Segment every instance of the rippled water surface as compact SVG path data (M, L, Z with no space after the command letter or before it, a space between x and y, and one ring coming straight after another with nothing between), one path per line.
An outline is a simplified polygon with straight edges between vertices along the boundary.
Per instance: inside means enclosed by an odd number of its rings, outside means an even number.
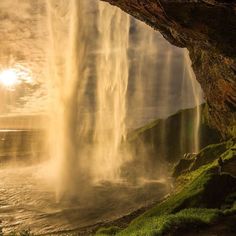
M5 168L0 170L0 218L2 221L3 232L8 233L14 230L31 229L32 233L41 234L57 233L76 230L82 227L91 225L100 222L113 220L151 202L159 199L167 193L168 187L162 182L157 181L147 182L143 185L135 186L124 184L109 184L109 183L94 187L84 194L82 189L77 188L78 196L73 199L56 202L53 184L49 181L48 172L44 165L20 168ZM80 195L84 195L87 197L80 198Z

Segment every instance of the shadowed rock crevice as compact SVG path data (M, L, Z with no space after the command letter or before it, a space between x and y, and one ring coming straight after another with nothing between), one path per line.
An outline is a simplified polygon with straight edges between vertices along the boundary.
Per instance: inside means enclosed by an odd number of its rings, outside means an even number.
M236 132L236 73L235 75L236 63L235 59L236 53L236 49L235 45L236 39L236 4L234 1L220 0L173 1L161 0L103 0L121 8L124 11L154 28L155 30L159 30L166 39L172 44L179 47L186 47L189 51L193 69L197 79L200 83L205 95L205 99L208 105L209 116L209 120L213 127L217 128L225 138L235 136Z

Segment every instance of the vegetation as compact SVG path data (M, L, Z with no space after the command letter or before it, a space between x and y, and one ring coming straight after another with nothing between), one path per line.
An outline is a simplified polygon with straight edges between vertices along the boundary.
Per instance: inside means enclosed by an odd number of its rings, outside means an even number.
M233 176L235 172L235 168L219 174L219 168L217 159L221 157L227 166L234 165L231 163L236 163L236 149L235 140L230 140L230 141L219 144L209 146L200 152L190 165L188 170L177 178L175 191L164 201L137 218L125 229L115 231L103 229L97 232L97 235L140 236L144 236L164 235L183 230L194 230L194 228L204 227L214 225L217 221L221 221L228 217L233 217L233 221L235 222L236 207L236 178ZM197 163L197 167L193 169L194 163ZM228 223L230 226L230 220L227 219ZM233 230L232 226L229 230Z
M195 140L196 116L197 109L195 108L181 110L166 119L162 119L156 120L144 126L129 133L127 137L128 142L134 150L137 160L140 160L139 156L143 149L143 146L145 146L145 151L148 152L148 156L160 160L164 159L164 160L169 162L178 161L184 153L192 152ZM209 126L207 122L202 117L200 124L200 130L201 130L199 139L200 141L199 145L202 148L212 143L216 143L220 141L220 134L211 128ZM203 103L199 109L203 110L205 106ZM164 151L162 147L168 147Z
M102 228L97 231L97 235L101 236L104 235L114 235L120 232L121 230L122 229L116 226L112 226L107 228Z
M212 210L206 209L201 209L189 208L191 209L186 209L179 212L175 214L164 214L159 217L152 217L145 222L142 228L140 228L136 231L132 232L133 231L124 231L120 234L118 235L138 235L142 236L153 235L163 235L168 232L175 231L191 227L196 227L203 226L212 222L219 218L221 214L221 212L217 210L211 209Z

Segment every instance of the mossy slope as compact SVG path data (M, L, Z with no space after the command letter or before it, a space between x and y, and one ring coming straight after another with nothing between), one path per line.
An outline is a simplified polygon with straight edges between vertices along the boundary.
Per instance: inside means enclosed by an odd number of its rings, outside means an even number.
M236 179L232 171L219 173L219 169L217 159L221 156L225 164L231 166L236 162L235 139L230 141L205 148L199 153L198 157L194 159L188 170L177 178L175 186L175 191L164 201L137 218L125 229L114 228L104 229L100 229L96 235L140 236L167 235L184 235L184 233L190 231L193 233L196 229L203 228L209 229L214 227L218 222L228 222L224 225L227 235L236 234L236 228L229 223L235 222L236 216ZM198 168L193 168L195 162L198 162ZM207 160L211 157L211 161ZM203 160L206 156L206 161Z
M193 108L189 109L185 109L178 112L165 119L156 120L144 126L129 133L127 138L129 142L133 148L138 159L139 157L139 153L142 153L142 147L144 146L149 156L159 160L164 159L171 162L178 160L184 153L193 152L195 140L195 132L197 120L196 121L197 108ZM199 133L200 149L210 144L219 142L221 138L220 133L213 129L208 125L207 120L204 115L202 115L199 129L201 132ZM201 114L205 114L205 103L199 107Z

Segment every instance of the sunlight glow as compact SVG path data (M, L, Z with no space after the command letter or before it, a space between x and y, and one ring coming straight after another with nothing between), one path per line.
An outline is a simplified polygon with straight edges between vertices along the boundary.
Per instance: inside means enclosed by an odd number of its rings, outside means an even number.
M11 90L18 85L23 84L34 84L34 81L32 77L32 73L30 69L24 66L19 64L15 64L14 67L12 67L5 69L0 70L0 85L6 88Z
M7 69L0 72L0 82L3 86L8 87L12 87L16 85L20 82L18 78L17 72L15 70L11 69Z

